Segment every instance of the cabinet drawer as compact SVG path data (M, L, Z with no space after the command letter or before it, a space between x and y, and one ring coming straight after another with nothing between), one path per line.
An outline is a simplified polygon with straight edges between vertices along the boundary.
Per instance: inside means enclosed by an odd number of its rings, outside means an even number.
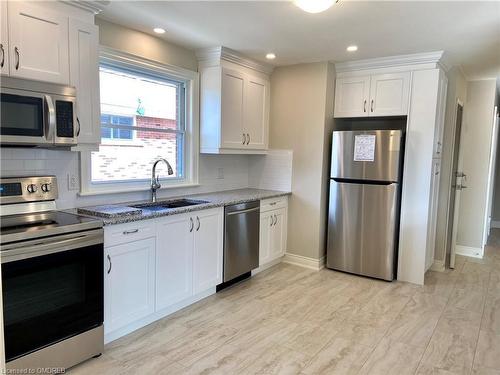
M156 236L155 223L153 220L147 220L145 221L139 221L130 223L107 226L104 229L104 245L107 247L119 244Z
M284 197L280 197L272 198L261 200L260 212L264 212L277 209L279 208L283 208L287 206L287 199L288 199L285 195Z

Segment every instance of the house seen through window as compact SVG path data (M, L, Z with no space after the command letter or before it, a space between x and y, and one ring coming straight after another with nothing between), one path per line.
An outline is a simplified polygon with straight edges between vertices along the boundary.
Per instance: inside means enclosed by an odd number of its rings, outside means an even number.
M100 71L101 127L101 145L99 151L91 153L91 179L93 183L127 182L150 179L151 167L155 159L164 158L168 160L174 171L174 175L168 177L180 179L184 178L185 108L185 84L168 78L136 72L113 66L101 65ZM162 178L167 178L167 174L160 164L158 170Z

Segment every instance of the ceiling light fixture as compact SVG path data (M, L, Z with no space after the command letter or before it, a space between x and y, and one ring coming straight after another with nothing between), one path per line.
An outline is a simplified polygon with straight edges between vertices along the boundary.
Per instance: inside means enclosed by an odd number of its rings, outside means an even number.
M157 27L153 29L154 32L158 34L164 34L166 32L165 29Z
M267 53L266 55L266 59L272 60L276 58L276 55L273 53Z
M348 52L354 52L358 50L358 47L355 45L351 45L346 48Z
M340 0L294 0L294 4L303 10L309 13L318 13L322 12L326 10Z

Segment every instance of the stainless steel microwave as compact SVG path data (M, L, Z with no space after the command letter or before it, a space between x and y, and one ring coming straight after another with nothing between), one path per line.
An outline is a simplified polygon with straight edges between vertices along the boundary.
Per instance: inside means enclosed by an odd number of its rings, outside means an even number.
M76 116L76 92L75 88L57 84L7 77L2 77L1 81L0 136L0 145L55 147L76 145L80 126L79 121Z

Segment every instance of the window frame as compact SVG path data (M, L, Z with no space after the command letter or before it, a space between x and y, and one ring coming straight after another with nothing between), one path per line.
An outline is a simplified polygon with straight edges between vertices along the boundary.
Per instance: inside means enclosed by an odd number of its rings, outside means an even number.
M160 63L106 47L101 47L99 64L120 68L159 78L169 79L183 82L185 86L185 125L183 155L182 159L184 176L173 178L160 177L161 189L170 189L198 185L199 141L199 73L171 65ZM83 196L88 195L109 194L151 190L149 180L101 182L92 183L91 176L91 150L82 150L80 154L81 184L79 195ZM102 143L101 133L100 113L99 114L99 138Z

